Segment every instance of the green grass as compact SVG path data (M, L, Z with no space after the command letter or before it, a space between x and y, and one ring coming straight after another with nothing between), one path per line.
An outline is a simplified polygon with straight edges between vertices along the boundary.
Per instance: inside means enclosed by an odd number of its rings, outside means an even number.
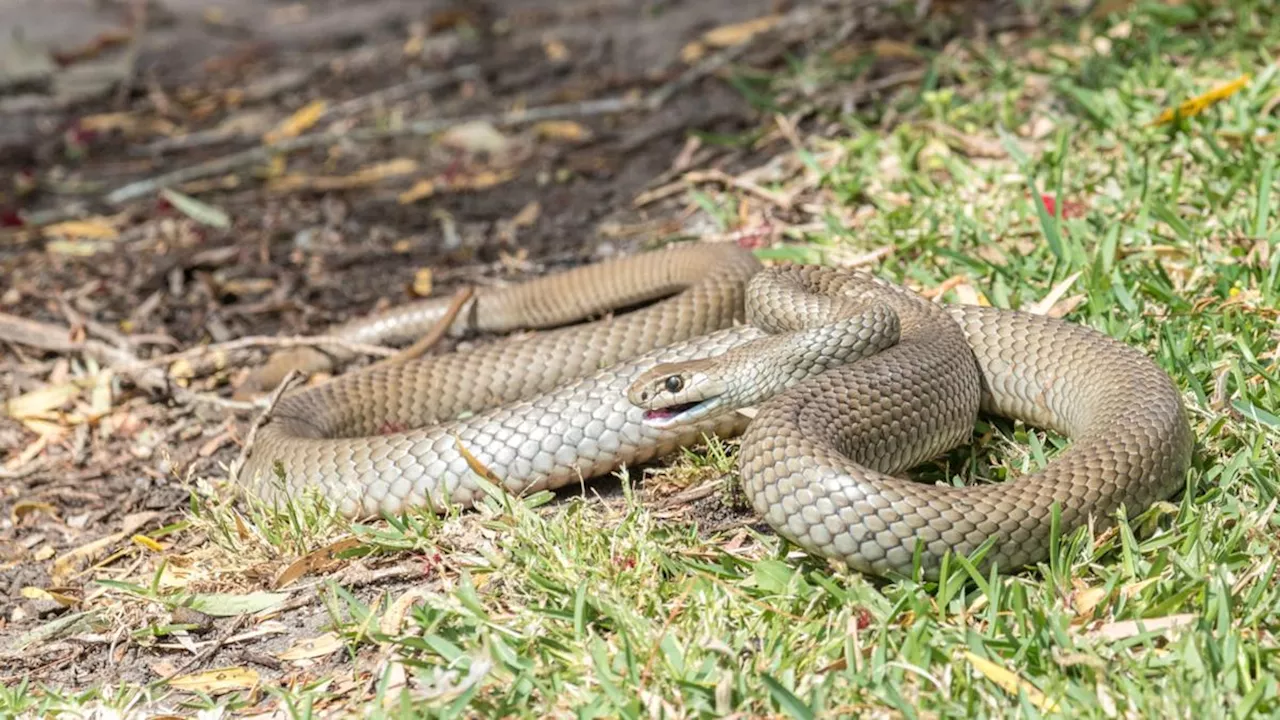
M369 606L335 583L322 593L344 647L343 661L374 658L358 667L388 716L742 717L1275 717L1280 715L1280 586L1274 573L1280 560L1280 380L1280 230L1274 189L1280 86L1268 48L1280 47L1280 5L1239 0L1212 10L1145 4L1121 17L1052 33L1004 47L962 44L930 59L929 88L908 87L857 116L827 117L839 131L808 139L804 154L786 150L805 171L777 190L805 181L819 210L769 255L802 259L894 248L875 268L883 276L927 290L956 277L995 306L1026 307L1078 272L1063 298L1080 295L1067 316L1144 350L1171 374L1185 394L1198 444L1186 493L1107 533L1067 535L1044 567L1008 576L974 576L959 562L937 583L878 583L798 555L772 535L744 527L740 545L661 518L630 492L622 506L573 499L547 513L537 503L498 504L461 518L416 517L354 529L327 515L253 516L249 538L239 535L227 509L198 506L192 520L225 555L288 561L350 529L361 539L360 556L409 555L426 563L421 596L394 633L379 629L395 596ZM1019 426L934 467L937 477L1000 478L1041 466L1060 444ZM358 703L362 696L339 688L355 670L269 690L289 716L304 717L332 702ZM812 58L767 83L770 94L803 105L805 89L848 82L848 70L868 63ZM1248 73L1249 87L1195 117L1148 128L1163 109ZM0 692L0 708L55 708L82 702L24 687ZM690 203L716 215L723 231L737 231L736 196L706 188ZM674 474L731 470L732 447L713 442L712 452L678 460ZM245 708L262 698L233 693L191 701L189 707ZM1036 199L1043 192L1080 214L1052 217ZM982 159L967 153L977 141L1009 155ZM159 585L115 591L165 601ZM105 704L123 706L139 698L117 688ZM1010 691L985 659L1024 684Z

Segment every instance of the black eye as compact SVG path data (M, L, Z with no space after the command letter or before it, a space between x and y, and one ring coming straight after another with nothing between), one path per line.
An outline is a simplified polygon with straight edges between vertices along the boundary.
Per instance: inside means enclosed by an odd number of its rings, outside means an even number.
M683 381L681 377L677 376L668 376L665 381L665 388L668 392L673 393L679 392L683 386Z

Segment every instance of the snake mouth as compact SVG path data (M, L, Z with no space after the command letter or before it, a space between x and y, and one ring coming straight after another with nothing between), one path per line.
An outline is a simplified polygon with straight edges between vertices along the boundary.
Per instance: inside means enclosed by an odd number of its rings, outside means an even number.
M706 414L711 408L711 401L699 401L677 404L657 409L646 410L643 417L645 424L656 427L668 427L698 419Z

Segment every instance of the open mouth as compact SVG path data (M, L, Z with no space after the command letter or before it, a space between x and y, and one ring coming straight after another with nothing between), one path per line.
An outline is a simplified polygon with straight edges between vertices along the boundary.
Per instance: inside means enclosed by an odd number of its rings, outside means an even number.
M701 403L697 402L690 402L653 410L647 410L644 414L644 421L657 424L665 424L670 422L677 417L697 407Z

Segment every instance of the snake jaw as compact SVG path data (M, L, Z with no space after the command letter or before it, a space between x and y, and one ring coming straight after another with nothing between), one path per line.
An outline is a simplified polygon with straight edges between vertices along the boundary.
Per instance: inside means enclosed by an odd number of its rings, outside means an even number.
M664 407L646 409L642 420L646 425L657 428L665 428L692 423L704 419L718 410L721 404L719 395L702 400L669 405Z

